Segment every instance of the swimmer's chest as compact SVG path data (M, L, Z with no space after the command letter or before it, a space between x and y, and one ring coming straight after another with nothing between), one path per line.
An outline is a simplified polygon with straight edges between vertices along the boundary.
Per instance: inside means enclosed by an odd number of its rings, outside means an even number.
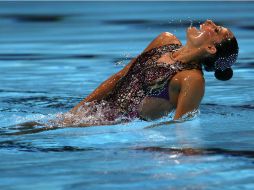
M157 119L167 115L170 112L175 108L176 108L178 96L179 96L179 90L178 81L174 79L174 76L169 83L167 87L168 87L169 95L169 99L161 98L157 97L153 97L149 96L144 98L141 103L139 109L139 113L141 117L149 120L152 119Z
M169 82L168 86L166 87L168 88L169 100L168 100L161 98L155 98L151 100L156 101L158 101L158 103L162 103L163 102L169 104L169 106L173 108L176 107L179 94L180 90L180 86L181 74L180 76L178 72L177 74L175 74ZM169 54L173 53L171 52L169 52L164 54L156 61L159 63L173 64L176 62L171 59L170 58Z
M201 71L199 71L195 69L191 70L187 70L181 71L175 74L170 80L167 86L169 99L167 101L165 98L161 98L155 97L156 98L150 97L151 100L156 102L157 100L157 103L168 103L172 108L176 108L182 85L184 85L186 80L184 79L191 77L196 77L198 71L200 75L202 75ZM199 88L204 88L204 82L203 80L198 83Z
M169 82L167 87L168 89L168 91L169 99L153 97L150 97L151 101L153 101L155 103L162 104L160 103L168 104L168 108L169 107L172 109L176 107L178 98L180 91L180 79L179 75L176 74L176 75L172 77L172 78Z

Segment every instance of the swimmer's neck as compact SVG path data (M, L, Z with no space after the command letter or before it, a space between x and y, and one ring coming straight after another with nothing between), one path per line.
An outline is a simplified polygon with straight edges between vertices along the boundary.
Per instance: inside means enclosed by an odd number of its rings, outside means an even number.
M173 59L178 60L184 63L191 64L195 64L200 63L201 55L203 55L204 51L203 49L199 48L197 48L193 46L188 43L185 43L187 44L181 47L175 52L174 51L173 56L172 54Z

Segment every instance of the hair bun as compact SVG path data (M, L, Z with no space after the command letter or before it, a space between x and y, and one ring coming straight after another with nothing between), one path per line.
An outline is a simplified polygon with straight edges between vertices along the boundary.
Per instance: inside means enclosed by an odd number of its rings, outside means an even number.
M233 75L233 70L230 68L225 69L224 71L220 70L215 70L214 77L215 75L216 79L224 81L231 79Z

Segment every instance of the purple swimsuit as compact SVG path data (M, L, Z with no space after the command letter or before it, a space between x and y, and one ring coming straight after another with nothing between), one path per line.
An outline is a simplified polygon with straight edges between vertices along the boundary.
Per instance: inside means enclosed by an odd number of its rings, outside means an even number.
M155 97L169 99L168 86L169 82L174 75L179 72L184 70L197 69L201 70L200 65L195 65L185 64L177 60L174 64L169 64L161 62L156 61L164 54L180 48L181 46L177 44L169 44L158 47L154 48L150 50L139 55L136 60L132 65L129 70L127 74L120 79L117 83L115 87L109 95L103 99L111 104L114 108L114 110L118 110L119 114L130 118L139 117L138 112L138 108L140 104L145 97Z
M151 95L148 94L149 97L153 97L160 98L164 99L169 100L169 90L168 92L169 85L168 87L169 83L169 80L163 87L162 89L159 93L155 94L149 94Z

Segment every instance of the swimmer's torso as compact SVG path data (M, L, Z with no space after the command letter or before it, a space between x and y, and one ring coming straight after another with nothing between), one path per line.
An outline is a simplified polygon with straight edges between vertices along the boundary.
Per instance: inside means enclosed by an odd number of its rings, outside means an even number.
M178 84L180 75L176 75L181 71L196 69L201 70L200 65L191 65L182 63L178 61L167 60L167 54L182 47L177 44L167 44L150 50L139 55L136 60L132 65L126 75L120 79L113 90L108 96L104 98L105 101L110 102L122 113L131 117L145 117L146 112L154 112L155 114L152 119L154 118L158 118L166 114L176 106L179 90L179 84ZM165 97L164 90L168 90L166 94L169 98L161 98L161 95ZM144 109L144 105L149 102L149 106ZM161 94L162 91L164 94Z
M169 80L168 91L169 99L162 98L158 97L154 97L148 96L143 99L140 105L139 110L139 114L140 118L147 120L152 120L160 118L167 115L177 107L178 100L181 89L181 85L182 81L186 78L186 75L198 74L202 75L202 72L198 70L187 70L179 72L178 73L174 75L170 81ZM200 84L200 88L203 88L203 84Z

